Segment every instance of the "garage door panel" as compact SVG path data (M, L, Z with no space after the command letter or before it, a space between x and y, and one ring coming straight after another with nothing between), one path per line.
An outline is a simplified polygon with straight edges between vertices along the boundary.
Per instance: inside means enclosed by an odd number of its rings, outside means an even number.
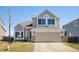
M36 41L39 42L61 42L60 36L60 32L37 32L36 35Z

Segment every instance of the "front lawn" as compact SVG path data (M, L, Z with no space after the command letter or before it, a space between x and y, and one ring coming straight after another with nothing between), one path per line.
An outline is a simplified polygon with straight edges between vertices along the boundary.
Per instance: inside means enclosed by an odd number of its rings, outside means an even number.
M5 51L16 52L25 52L23 51L27 52L31 52L34 51L34 43L26 42L14 42L10 44L7 43L9 42L6 42L0 41L0 51L4 51L5 53ZM7 48L9 45L9 49Z
M68 43L68 47L69 46L78 50L79 50L79 43Z

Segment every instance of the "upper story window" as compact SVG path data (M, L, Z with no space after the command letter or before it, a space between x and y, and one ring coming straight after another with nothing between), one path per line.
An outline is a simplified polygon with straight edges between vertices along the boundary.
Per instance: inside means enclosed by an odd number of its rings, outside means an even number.
M38 19L38 25L45 25L46 24L46 20L44 19Z
M55 24L55 19L48 19L48 24L50 25Z

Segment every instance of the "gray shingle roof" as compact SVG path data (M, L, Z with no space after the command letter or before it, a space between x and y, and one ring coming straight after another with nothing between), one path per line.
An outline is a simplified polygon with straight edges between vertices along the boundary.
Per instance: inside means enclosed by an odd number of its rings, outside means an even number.
M75 24L79 24L79 18L75 19L72 21L62 26L64 27L68 26L68 28L70 24L71 25L75 23Z
M32 21L25 21L19 24L23 27L27 27L25 26L32 24Z

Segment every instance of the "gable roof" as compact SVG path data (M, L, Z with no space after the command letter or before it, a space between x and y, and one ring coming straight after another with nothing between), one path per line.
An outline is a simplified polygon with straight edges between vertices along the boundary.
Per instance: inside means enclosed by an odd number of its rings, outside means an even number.
M38 17L44 15L44 14L48 14L55 17L55 16L51 11L47 10L44 11L38 15Z
M19 25L23 26L21 27L26 27L28 25L32 24L32 21L23 21L23 22L15 26L15 27Z
M64 25L63 24L63 28L68 26L69 28L69 25L75 24L79 25L79 18L76 19Z
M32 22L30 21L25 21L20 24L21 26L26 27L28 25L32 24Z

